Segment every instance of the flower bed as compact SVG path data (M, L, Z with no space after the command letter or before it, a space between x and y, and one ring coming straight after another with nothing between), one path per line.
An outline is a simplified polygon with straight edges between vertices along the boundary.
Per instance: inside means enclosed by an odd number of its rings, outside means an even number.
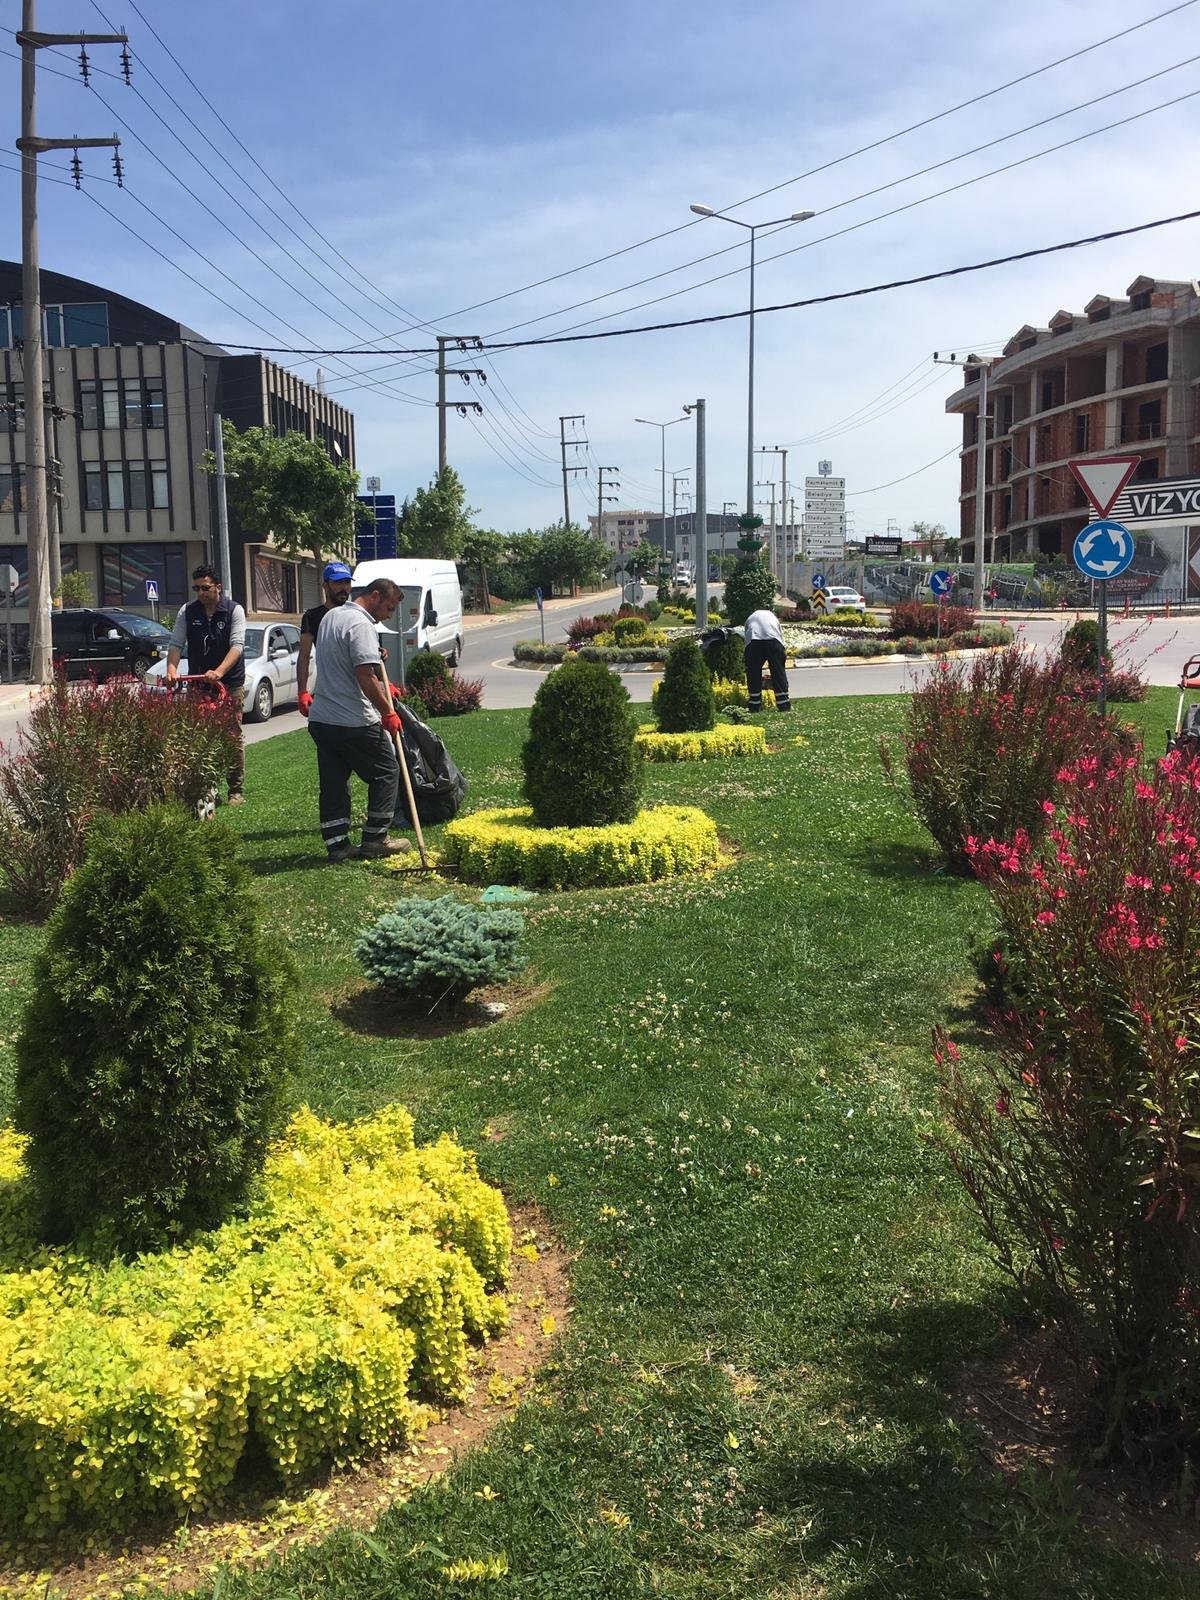
M446 1137L417 1149L408 1112L395 1106L353 1125L333 1126L301 1111L267 1161L261 1194L250 1216L166 1252L101 1261L34 1243L22 1208L21 1139L0 1131L0 1523L13 1535L38 1538L71 1519L96 1528L127 1528L149 1515L181 1515L214 1502L229 1485L246 1449L260 1451L287 1482L327 1461L342 1463L404 1434L414 1420L413 1388L455 1399L467 1388L467 1335L486 1336L504 1326L507 1308L495 1288L506 1274L512 1239L502 1197L478 1178L473 1157Z
M992 648L1012 643L1012 629L993 624L983 625L974 630L937 639L881 637L879 631L852 627L832 628L815 625L784 623L781 628L790 660L937 654L965 649ZM542 644L536 641L518 641L513 648L513 657L518 662L553 665L576 653L583 658L612 666L665 663L668 648L651 646L622 648L585 644L577 649L563 642ZM667 638L686 637L693 629L668 629Z
M508 808L484 811L448 822L442 838L446 862L457 866L463 877L471 881L516 883L533 888L610 886L651 881L717 865L721 856L715 823L696 807L662 806L644 810L630 823L593 827L540 828L533 823L530 808Z
M643 759L656 762L673 762L755 756L765 754L767 749L764 730L760 727L726 723L708 730L676 733L665 733L646 728L639 730L634 741L634 749Z

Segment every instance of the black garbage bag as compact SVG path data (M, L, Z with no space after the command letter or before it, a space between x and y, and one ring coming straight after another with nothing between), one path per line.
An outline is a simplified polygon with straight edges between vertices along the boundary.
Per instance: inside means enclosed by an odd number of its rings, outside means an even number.
M722 649L727 639L736 637L740 646L742 642L741 629L723 626L712 626L700 635L698 642L701 653L711 671L713 660Z
M448 821L456 815L467 792L467 781L452 759L442 739L401 702L396 702L396 709L402 724L400 736L411 781L419 819L423 826ZM394 818L396 826L412 827L405 787L401 779Z

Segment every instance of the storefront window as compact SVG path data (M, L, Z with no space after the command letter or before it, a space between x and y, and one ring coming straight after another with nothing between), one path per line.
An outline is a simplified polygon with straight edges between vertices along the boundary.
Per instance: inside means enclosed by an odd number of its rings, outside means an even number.
M185 550L183 543L135 543L101 546L102 603L111 606L146 604L146 580L157 582L160 602L165 605L179 605L188 598Z
M296 570L294 564L257 550L253 565L253 607L256 612L294 613L297 609L296 596Z

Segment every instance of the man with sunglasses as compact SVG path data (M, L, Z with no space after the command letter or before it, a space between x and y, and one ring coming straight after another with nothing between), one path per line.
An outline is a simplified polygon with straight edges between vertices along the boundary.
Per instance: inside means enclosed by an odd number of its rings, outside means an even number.
M213 566L201 565L192 572L194 600L180 608L168 653L166 675L168 683L176 681L180 659L186 653L190 676L201 676L213 683L222 683L238 708L236 752L228 774L228 804L243 805L245 761L240 712L244 698L245 666L243 657L246 620L243 606L224 596L219 577Z

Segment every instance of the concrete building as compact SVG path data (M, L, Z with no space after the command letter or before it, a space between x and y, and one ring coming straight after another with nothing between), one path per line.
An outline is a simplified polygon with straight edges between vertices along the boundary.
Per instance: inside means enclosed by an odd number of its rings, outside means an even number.
M634 510L604 511L602 518L594 514L589 516L589 531L592 537L601 537L611 551L616 552L634 548L647 538L650 519L656 514L648 511Z
M990 562L1035 560L1060 553L1070 558L1074 537L1093 515L1067 464L1071 458L1111 454L1137 455L1140 460L1131 489L1164 481L1186 484L1200 471L1200 426L1197 414L1197 386L1200 382L1200 285L1142 277L1130 284L1123 299L1098 294L1079 313L1059 309L1044 328L1022 326L988 367L989 428L986 436L985 557ZM1158 515L1136 516L1127 491L1116 509L1139 536L1134 589L1195 590L1200 581L1191 560L1200 550L1187 522ZM972 367L962 387L946 401L946 410L963 418L963 443L960 459L961 558L972 563L975 547L980 371Z
M260 355L230 355L171 318L102 287L47 270L41 273L46 355L47 454L59 464L50 473L50 517L58 519L63 570L87 573L97 603L147 612L146 581L156 582L164 616L190 597L190 570L200 561L213 559L215 485L200 463L213 438L213 415L225 415L239 430L258 425L280 433L293 428L321 441L333 457L354 464L354 416L316 389ZM0 564L12 564L22 578L15 602L24 607L27 552L23 489L24 453L20 263L0 260ZM320 593L315 560L287 560L267 542L247 540L230 514L231 591L253 617L295 616Z

